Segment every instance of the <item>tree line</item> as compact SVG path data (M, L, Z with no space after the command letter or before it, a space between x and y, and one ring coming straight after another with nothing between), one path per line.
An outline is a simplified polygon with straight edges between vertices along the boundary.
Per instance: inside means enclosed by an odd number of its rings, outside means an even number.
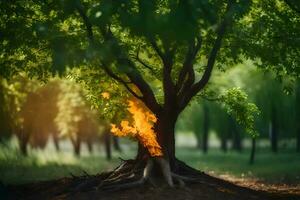
M85 92L79 84L66 79L54 79L46 83L42 83L37 80L31 80L24 74L15 77L9 81L1 79L0 101L1 101L0 119L1 123L0 138L1 142L5 142L15 136L18 140L20 150L23 155L28 155L28 147L35 148L44 149L51 138L58 152L60 149L60 140L65 139L70 140L74 149L74 153L79 156L81 151L81 146L85 143L90 153L92 152L94 143L104 143L106 156L109 160L111 157L111 143L114 144L115 149L120 151L120 146L117 138L113 138L110 133L110 126L108 121L99 118L99 114L94 110L91 107L85 96Z
M290 77L280 80L271 72L266 72L262 73L252 68L242 71L237 68L233 68L227 72L229 78L218 77L214 83L219 85L219 87L240 87L247 92L248 98L255 103L260 111L255 120L255 127L258 132L257 136L253 138L249 138L245 132L244 128L237 123L232 116L226 112L226 108L215 99L203 99L201 102L192 104L182 115L177 126L177 131L192 131L195 135L197 141L197 145L205 154L208 150L209 146L209 134L214 131L220 142L220 149L225 152L229 149L229 143L231 143L231 148L239 152L243 150L243 139L247 138L251 140L251 149L250 163L252 163L254 158L256 140L265 139L269 140L270 150L275 153L279 150L279 142L282 140L293 140L294 147L297 152L300 152L299 110L300 104L299 98L300 90L300 82ZM249 81L253 82L254 79L255 85L248 89Z

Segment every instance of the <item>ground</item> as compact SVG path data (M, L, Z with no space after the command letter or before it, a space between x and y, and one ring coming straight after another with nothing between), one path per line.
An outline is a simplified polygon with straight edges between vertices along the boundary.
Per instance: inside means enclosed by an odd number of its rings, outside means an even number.
M6 189L7 197L9 199L79 199L101 199L105 200L116 199L120 199L124 200L129 199L142 200L159 199L170 200L168 199L177 200L216 200L220 199L225 200L265 200L269 199L288 200L300 200L300 195L299 190L293 192L289 190L281 191L265 191L252 189L235 185L229 182L204 174L202 174L201 183L193 184L189 184L183 187L170 188L166 186L160 187L154 187L147 185L124 190L112 191L106 191L91 189L90 190L77 192L76 187L88 179L95 178L89 176L85 177L69 178L65 178L53 181L41 182L33 184L28 184L20 186L12 186ZM101 174L97 178L101 178Z
M115 192L99 191L93 189L83 192L73 192L74 187L79 184L83 180L81 176L88 172L87 179L101 171L109 171L120 163L118 157L127 158L131 158L134 156L135 148L123 149L123 153L114 152L112 161L106 161L102 149L95 148L95 153L89 155L84 149L82 157L78 158L73 155L70 147L66 146L63 152L57 153L51 146L44 151L35 150L30 152L29 157L25 158L18 154L17 149L13 146L12 150L1 146L0 155L0 180L3 184L0 188L0 195L10 195L11 199L18 197L21 199L137 199L170 199L174 200L179 199L270 199L300 199L300 156L293 148L285 147L280 149L279 153L275 154L271 153L268 147L259 147L257 154L255 165L248 165L249 149L245 149L242 153L232 151L225 153L213 148L205 155L191 146L179 146L177 152L177 156L191 166L205 172L211 176L203 175L201 183L193 184L189 184L183 188L175 188L161 187L157 188L149 187L141 187ZM212 177L218 177L230 182L229 183ZM230 183L238 184L240 186L235 186ZM78 177L72 179L72 175ZM244 187L251 188L246 190Z

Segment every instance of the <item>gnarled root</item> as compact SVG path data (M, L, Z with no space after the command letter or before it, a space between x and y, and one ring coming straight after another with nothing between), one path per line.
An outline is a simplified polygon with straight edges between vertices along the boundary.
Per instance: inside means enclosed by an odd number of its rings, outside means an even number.
M118 167L106 176L97 181L97 176L92 179L88 179L85 183L80 184L73 192L80 192L89 189L93 189L107 191L113 191L127 189L145 185L149 184L153 186L161 185L163 183L167 184L169 187L173 187L176 185L180 187L184 187L186 183L201 183L199 178L200 172L187 166L183 162L176 160L178 167L171 171L169 163L165 158L161 157L154 157L148 159L146 163L144 162L131 160L125 161Z
M196 177L190 177L177 174L171 171L169 163L165 158L161 157L156 157L154 158L150 158L147 162L141 174L140 171L132 172L132 171L114 176L110 177L101 183L97 188L99 190L107 190L112 191L126 189L144 185L144 184L149 183L154 186L156 186L155 179L158 179L154 174L154 167L159 170L165 183L170 187L174 187L174 181L180 187L184 187L186 182L200 182Z

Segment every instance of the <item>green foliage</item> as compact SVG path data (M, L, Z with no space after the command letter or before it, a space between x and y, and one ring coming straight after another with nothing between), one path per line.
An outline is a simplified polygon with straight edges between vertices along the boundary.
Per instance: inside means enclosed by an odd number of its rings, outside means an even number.
M68 73L68 77L74 80L78 83L83 87L85 91L84 98L88 101L92 108L97 110L97 114L98 118L105 121L110 122L114 121L114 123L118 123L122 119L124 119L126 109L127 105L126 99L128 99L129 95L125 88L124 88L116 81L108 77L103 71L99 71L92 69L87 70L83 67L84 68L73 69ZM108 97L102 96L107 92Z
M251 10L245 18L238 22L234 31L235 36L233 35L235 41L230 44L229 48L234 48L235 45L244 46L240 50L246 58L254 60L256 65L265 70L271 70L275 72L278 77L284 77L286 74L298 77L300 72L300 63L298 58L300 54L299 48L300 44L299 36L300 30L300 11L295 7L299 7L299 3L294 1L288 0L263 1L255 0L253 3Z
M254 137L258 136L258 132L256 131L255 124L255 116L259 114L260 112L256 105L248 102L248 96L238 88L233 88L231 89L230 89L224 94L220 96L220 100L226 109L228 113L229 114L233 116L237 121L237 122L245 128L246 132L250 134L253 138Z
M13 133L16 131L16 128L21 126L23 122L23 117L22 119L21 113L24 103L26 100L28 94L33 92L37 90L41 85L41 84L42 83L35 79L31 80L30 81L27 75L23 73L23 74L16 75L12 77L9 81L5 79L1 79L2 94L3 102L1 106L4 112L6 112L6 125L10 127L10 132Z
M210 78L209 65L216 66L222 71L227 70L239 63L249 62L266 70L273 70L279 78L288 75L299 77L299 45L300 21L298 5L294 0L268 0L264 1L256 0L236 0L176 1L146 0L114 1L105 0L98 2L92 0L78 1L60 1L56 0L43 2L18 0L13 3L6 1L0 1L0 25L1 29L0 46L0 68L1 76L10 77L22 71L26 71L29 77L37 77L42 80L48 79L54 73L66 74L82 84L88 92L84 95L98 112L111 120L119 119L123 117L126 94L124 87L138 89L149 102L157 101L160 107L164 105L168 91L166 81L170 75L169 85L174 84L176 96L171 98L183 102L190 100L185 93L189 91L195 91L195 83L200 80L204 80L201 95L210 98L219 98L228 112L252 135L256 135L254 128L254 115L258 112L255 106L247 101L247 95L236 89L226 90L237 85L228 80L215 81L225 74L219 74L205 89L204 87ZM185 87L179 87L180 73L184 66L192 65L191 71L182 78ZM102 92L109 92L110 100L101 97ZM237 73L231 80L239 80ZM167 65L171 65L171 69L167 70ZM78 69L68 71L74 67ZM153 94L154 98L149 98ZM191 96L196 95L192 92Z

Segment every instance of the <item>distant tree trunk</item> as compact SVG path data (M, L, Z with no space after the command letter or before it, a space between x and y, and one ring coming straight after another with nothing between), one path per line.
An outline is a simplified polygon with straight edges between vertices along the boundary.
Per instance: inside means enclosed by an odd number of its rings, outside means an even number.
M221 136L221 149L223 152L227 152L228 148L227 141L227 137L225 136Z
M203 139L202 149L204 153L207 153L208 149L208 138L210 122L209 115L209 109L206 103L204 103L203 110L204 117L203 120L203 136L202 141Z
M300 80L297 81L296 92L296 118L295 116L296 120L295 119L296 127L296 132L297 144L295 145L297 145L296 149L297 147L297 152L299 152L300 154Z
M56 151L60 151L59 140L59 139L56 135L52 137L54 138L53 139Z
M107 160L111 160L111 135L110 130L106 130L104 134L104 142L105 146L106 158Z
M13 128L9 125L12 124L9 122L10 118L8 111L5 108L5 107L7 104L7 102L5 102L4 92L4 88L1 83L0 86L0 134L0 141L7 139L8 137L12 135L12 132L11 128ZM0 81L2 81L2 79L0 76Z
M298 128L297 131L297 152L300 152L300 128ZM299 126L299 125L298 124L298 126Z
M278 125L276 109L274 106L272 106L271 121L269 128L270 134L271 146L272 152L276 153L278 150Z
M256 138L252 138L251 152L250 157L249 164L253 165L252 164L254 163L255 157L256 143Z
M75 155L78 156L80 156L81 150L81 139L79 138L75 138L77 139L73 139L72 141Z
M119 152L122 152L122 150L119 143L119 138L117 136L113 136L113 141L114 149Z
M203 135L201 139L201 135L198 131L194 133L196 138L196 146L200 151L202 148L202 143Z
M87 147L90 154L93 152L93 145L91 140L87 140L86 144L87 142Z
M29 140L29 134L23 131L24 130L19 130L17 134L19 143L20 150L23 155L26 156L28 155L28 151L27 148Z
M20 144L20 147L21 153L25 156L29 155L28 154L27 148L28 144L27 146L28 142L27 140L19 140Z
M241 152L242 150L242 144L241 135L237 125L235 121L232 119L231 121L232 125L233 141L232 145L232 149L237 150L235 151Z

